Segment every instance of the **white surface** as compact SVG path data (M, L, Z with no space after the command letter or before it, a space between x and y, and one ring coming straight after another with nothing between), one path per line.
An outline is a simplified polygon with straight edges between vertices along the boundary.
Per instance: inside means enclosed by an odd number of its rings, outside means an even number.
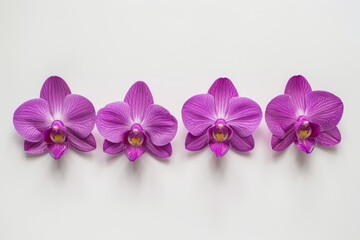
M0 240L26 239L30 240L85 239L240 239L312 240L360 239L359 221L360 211L359 106L359 90L360 28L359 1L280 1L160 1L44 1L22 1L0 0L0 48L1 110L0 213ZM22 141L13 128L12 113L22 102L38 96L43 82L49 75L61 75L68 83L73 91L91 99L97 110L110 102L123 99L128 88L137 80L145 80L150 87L156 102L170 110L179 120L178 134L173 142L174 154L168 163L159 162L146 154L133 165L124 156L110 157L102 152L102 139L95 129L99 149L89 154L80 154L71 150L61 161L53 161L49 155L28 158L22 151ZM292 146L282 154L275 154L270 147L270 135L264 120L255 134L256 148L249 154L237 154L231 150L222 160L216 160L209 149L193 154L183 148L186 131L182 124L180 111L184 101L193 95L205 92L217 77L226 76L232 79L241 95L255 99L264 110L269 100L282 92L288 79L295 74L302 74L308 78L313 88L327 90L341 97L345 105L345 112L339 127L343 136L342 144L330 150L317 149L308 157L301 154Z

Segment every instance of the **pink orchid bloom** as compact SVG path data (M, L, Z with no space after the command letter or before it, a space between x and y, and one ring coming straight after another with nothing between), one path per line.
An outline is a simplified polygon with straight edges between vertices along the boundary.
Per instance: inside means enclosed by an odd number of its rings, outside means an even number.
M93 151L96 147L96 142L94 137L91 133L95 124L95 110L93 105L89 100L82 96L76 94L72 94L66 82L61 78L56 76L52 76L45 81L40 92L40 98L36 98L25 102L17 108L14 114L13 119L14 126L18 133L25 139L24 146L25 152L31 154L40 154L49 152L54 159L60 159L70 146L82 152Z
M177 121L175 117L170 114L168 110L159 105L154 104L153 97L147 85L143 82L139 81L132 85L125 97L124 101L120 101L108 104L103 108L99 110L96 121L96 125L100 133L105 139L103 146L104 152L114 155L124 152L130 161L134 161L141 156L144 152L148 152L152 155L158 158L167 158L171 156L172 152L171 140L175 137L177 130Z
M311 153L316 145L325 146L332 146L338 144L341 140L341 135L337 125L341 119L344 107L340 98L331 93L324 91L312 91L311 87L307 80L302 75L290 77L285 89L285 93L276 97L270 101L266 109L265 118L268 126L273 135L271 142L273 150L278 151L282 151L288 147L292 142L302 151L308 154Z
M188 131L185 144L186 149L193 151L197 151L202 149L208 145L218 158L226 154L230 147L240 152L246 152L254 149L254 141L252 134L258 126L262 118L262 114L261 109L258 104L251 99L239 96L237 91L231 80L224 78L219 78L211 86L207 94L202 94L196 95L187 100L183 106L182 111L182 116L184 124Z

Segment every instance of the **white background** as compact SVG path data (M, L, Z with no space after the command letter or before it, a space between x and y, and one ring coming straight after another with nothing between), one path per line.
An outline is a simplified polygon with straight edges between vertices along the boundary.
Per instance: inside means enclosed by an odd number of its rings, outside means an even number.
M0 236L0 240L27 239L32 240L85 239L221 239L332 240L336 239L355 240L360 239L360 205L359 113L360 43L360 4L357 0L291 1L226 1L196 0L168 1L155 0L103 1L34 1L0 0L0 124ZM59 161L54 161L48 154L32 158L23 152L23 141L13 128L12 115L15 109L26 100L37 97L43 82L50 75L61 75L68 83L72 91L90 98L97 110L110 102L122 100L129 87L137 80L145 80L153 92L155 102L169 109L179 121L178 133L173 142L173 155L168 162L161 162L145 154L134 164L129 162L125 156L110 157L102 152L102 137L94 129L99 149L86 155L71 150ZM233 80L240 95L255 99L264 110L268 102L283 91L287 80L294 74L303 74L310 82L313 88L327 90L341 97L346 108L339 127L343 136L342 144L330 149L317 149L309 156L299 153L294 144L281 154L274 153L270 146L270 135L264 120L254 135L256 148L250 154L240 154L230 151L224 158L217 160L208 148L198 153L187 152L183 147L186 134L180 115L182 104L190 97L199 93L205 93L216 78L226 76Z

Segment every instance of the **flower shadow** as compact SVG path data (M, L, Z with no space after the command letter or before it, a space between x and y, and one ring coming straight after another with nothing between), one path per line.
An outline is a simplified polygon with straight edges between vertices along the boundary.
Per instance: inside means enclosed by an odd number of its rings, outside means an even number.
M143 162L141 158L136 160L137 161L130 161L125 157L124 161L125 160L127 161L126 166L126 174L132 184L139 183L141 182L142 177L144 173L144 169Z

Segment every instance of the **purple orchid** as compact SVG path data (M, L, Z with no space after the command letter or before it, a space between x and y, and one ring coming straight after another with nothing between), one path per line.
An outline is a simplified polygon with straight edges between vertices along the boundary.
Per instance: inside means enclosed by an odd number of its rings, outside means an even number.
M338 144L341 140L341 135L337 125L341 119L343 112L343 104L340 98L331 93L324 91L312 91L311 87L307 80L302 75L290 77L285 89L285 94L280 95L271 100L266 109L265 118L268 126L273 135L271 142L273 150L278 151L282 151L288 147L293 142L302 151L308 154L312 152L316 144L323 146L332 146Z
M82 152L87 152L96 149L96 142L94 137L91 133L95 124L95 110L93 105L89 100L82 96L76 94L72 94L66 82L61 78L56 76L52 76L45 81L40 92L40 98L31 99L19 106L14 113L13 120L14 126L18 133L25 139L24 146L25 152L31 154L40 154L49 152L54 159L60 159L70 146Z
M96 125L101 135L105 138L103 146L104 152L114 155L119 153L124 152L130 161L134 161L142 155L146 151L158 158L166 158L171 156L172 152L171 140L175 137L177 130L177 121L175 117L170 114L168 110L159 105L154 104L153 97L148 87L144 82L138 81L129 89L123 102L121 101L110 103L98 111Z
M262 117L262 111L258 104L252 100L244 97L239 97L238 93L231 80L224 78L218 78L210 88L207 94L200 94L192 97L186 101L182 109L182 116L184 124L189 132L186 137L185 148L191 151L198 151L209 145L211 149L218 157L222 157L229 150L230 146L237 151L244 152L251 151L254 147L254 141L252 134L258 126Z

